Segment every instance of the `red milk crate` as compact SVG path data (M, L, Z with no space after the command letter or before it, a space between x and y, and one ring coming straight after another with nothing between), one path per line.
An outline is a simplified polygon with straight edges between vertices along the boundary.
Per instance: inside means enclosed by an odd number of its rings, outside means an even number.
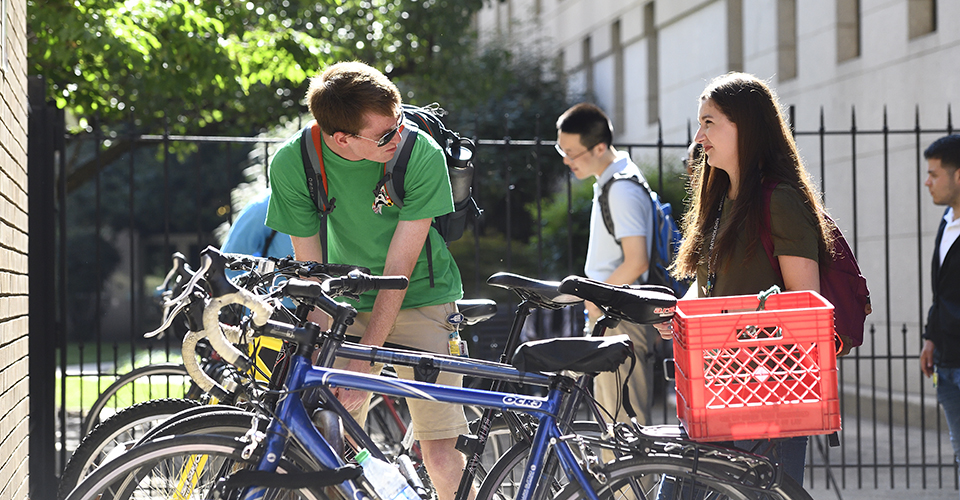
M674 349L678 417L692 439L705 441L763 439L831 433L841 428L838 394L833 306L817 293L805 291L775 294L766 299L764 311L757 311L759 300L757 296L732 296L678 301L674 323Z

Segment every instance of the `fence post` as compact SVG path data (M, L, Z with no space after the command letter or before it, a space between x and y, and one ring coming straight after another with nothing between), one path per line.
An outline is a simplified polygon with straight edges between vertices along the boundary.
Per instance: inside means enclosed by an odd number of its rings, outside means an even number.
M31 498L55 498L58 484L55 467L55 359L51 347L58 345L56 316L50 313L56 302L55 269L56 229L55 180L56 152L64 134L62 114L45 100L45 82L42 77L31 77L28 82L29 107L28 142L28 178L29 242L28 246L29 294L29 410L29 490Z

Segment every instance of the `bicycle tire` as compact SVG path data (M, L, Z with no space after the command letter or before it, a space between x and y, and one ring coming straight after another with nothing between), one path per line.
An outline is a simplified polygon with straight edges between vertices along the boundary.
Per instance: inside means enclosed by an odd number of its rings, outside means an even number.
M250 412L230 407L220 408L216 406L206 406L185 412L186 418L172 418L143 438L142 443L154 439L176 435L195 434L212 434L236 437L243 436L250 428L255 414ZM312 458L298 446L296 440L292 440L287 449L287 453L296 456L300 463L316 464ZM425 487L433 495L433 486L421 462L412 456ZM348 444L348 448L345 453L344 458L351 459L356 451L352 444ZM267 420L261 417L261 430L265 430ZM373 440L383 450L381 441ZM395 456L387 455L388 459L393 460Z
M646 499L671 500L678 498L756 500L812 500L809 494L790 477L783 475L779 486L769 489L758 489L756 484L748 485L755 476L742 463L702 457L694 464L693 458L665 455L651 455L640 457L627 457L605 464L602 470L606 480L602 484L593 478L592 485L599 497L606 499ZM552 500L576 500L585 497L578 483L570 483L554 496ZM671 493L665 493L665 477L672 481Z
M185 411L183 415L176 415L152 430L139 443L167 436L202 433L238 437L244 435L250 428L254 413L231 407L203 406ZM487 445L482 456L475 483L479 486L487 472L496 462L504 450L508 449L513 442L509 429L503 419L495 419L492 425ZM305 463L313 463L309 457L296 446L288 448L288 453L295 454ZM421 478L428 490L432 492L432 484L427 475L422 473ZM415 463L422 472L422 463L415 459ZM380 446L385 446L380 441L374 440Z
M185 368L182 364L170 363L158 363L135 369L121 376L101 393L84 418L81 429L82 435L87 436L100 421L101 413L111 399L119 393L125 387L141 378L157 376L184 376L186 381L190 380ZM190 391L185 390L185 394Z
M60 476L57 498L61 500L87 475L115 452L118 446L128 447L139 438L138 434L148 432L151 427L184 410L201 405L198 401L182 399L160 399L146 402L126 408L99 424L84 438L67 463Z
M512 500L516 495L522 476L525 463L530 450L531 441L519 441L514 444L502 455L490 469L480 486L476 500ZM588 421L577 421L572 424L572 432L580 435L599 436L602 431L596 422ZM563 485L558 477L551 486L553 492L558 492Z
M195 493L199 492L201 498L209 498L210 492L226 471L234 471L255 465L255 460L244 460L241 454L246 444L233 438L223 436L203 435L183 435L160 438L132 449L124 454L123 460L116 460L99 467L70 493L67 500L90 500L107 497L106 493L110 493L109 498L173 498L168 492L178 490L182 495L185 483ZM321 491L299 490L270 490L265 498L291 500L295 499L320 500L328 498ZM285 473L310 471L284 456L280 461L278 472ZM182 472L188 470L192 472L199 472L199 476L183 477ZM188 495L182 498L196 498Z

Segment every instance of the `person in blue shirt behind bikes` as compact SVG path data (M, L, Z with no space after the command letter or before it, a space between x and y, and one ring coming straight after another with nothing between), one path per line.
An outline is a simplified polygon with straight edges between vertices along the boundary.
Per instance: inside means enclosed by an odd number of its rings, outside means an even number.
M322 261L324 249L330 262L368 267L375 275L404 275L410 279L407 290L385 290L361 295L359 301L351 301L360 313L348 333L360 337L363 344L378 346L388 342L436 353L448 353L450 336L457 329L447 319L457 311L455 301L462 298L461 276L453 258L436 229L431 226L432 219L453 211L451 188L443 152L429 134L418 134L407 166L403 204L399 209L381 187L385 163L397 153L402 127L401 96L395 85L379 71L358 61L333 64L312 80L307 96L308 106L320 129L320 145L328 196L335 199L334 209L323 221L307 186L301 147L301 132L294 135L277 152L269 168L272 194L266 220L269 227L290 235L297 260ZM408 403L414 428L414 437L420 441L426 467L440 500L452 500L466 459L455 449L456 437L469 431L461 406L409 399ZM362 424L370 399L369 392L335 389L340 400ZM363 373L378 373L381 367L364 361L340 361L336 367ZM436 383L460 386L462 376L441 372ZM399 377L414 379L411 368L397 366ZM326 326L325 316L315 310L308 319ZM320 232L325 223L328 249L321 248ZM432 262L432 282L428 262Z
M806 290L820 291L819 262L830 262L830 231L819 196L801 159L774 92L766 83L749 74L732 73L715 78L700 95L699 126L695 141L703 146L704 154L694 168L691 186L692 203L683 223L684 239L672 272L679 277L695 277L696 281L688 293L689 297L754 295L775 285L787 291ZM802 484L807 436L777 441L769 454L783 466L784 472ZM768 180L780 182L772 193L770 204L770 229L782 276L774 270L760 242L759 229L763 220L763 183ZM656 325L666 339L672 334L669 324ZM758 443L736 441L736 447L751 450ZM760 442L759 452L769 447Z
M220 251L227 253L247 254L262 257L274 257L281 258L293 255L293 248L289 236L270 228L265 225L266 214L270 199L270 192L267 191L248 203L243 209L231 226Z

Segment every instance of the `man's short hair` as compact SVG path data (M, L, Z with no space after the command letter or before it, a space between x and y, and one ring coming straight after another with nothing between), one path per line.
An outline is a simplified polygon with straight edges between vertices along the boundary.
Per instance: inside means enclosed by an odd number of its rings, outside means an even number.
M960 133L943 137L933 142L924 152L924 159L940 159L942 168L949 168L956 169L960 168Z
M579 134L581 145L587 148L591 148L601 143L605 144L609 147L612 143L613 127L607 115L596 105L589 103L579 103L565 111L557 120L556 127L560 132L572 134Z
M329 67L318 76L311 79L307 97L309 109L323 132L329 135L339 132L357 136L365 125L364 118L366 114L371 113L386 116L394 116L399 112L401 97L399 90L388 78L375 68L361 62L339 62Z

